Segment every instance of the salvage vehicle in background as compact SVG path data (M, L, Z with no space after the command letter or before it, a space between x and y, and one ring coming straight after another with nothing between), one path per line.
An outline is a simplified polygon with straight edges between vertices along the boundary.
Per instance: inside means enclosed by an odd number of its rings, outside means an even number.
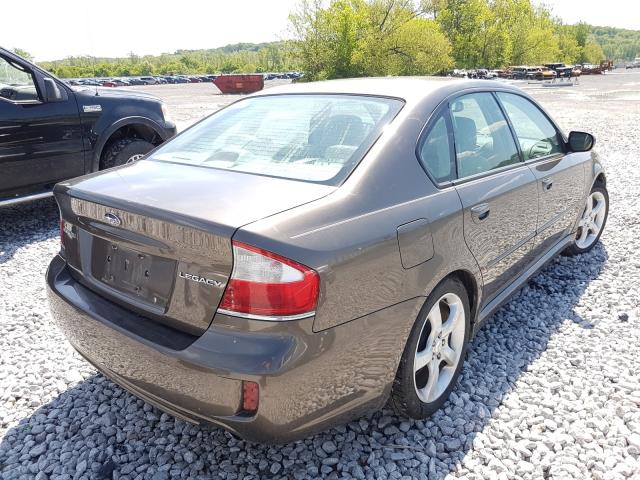
M94 86L71 86L15 54L0 48L0 207L52 195L52 186L59 181L123 164L139 158L176 133L176 126L169 118L164 104L156 97L136 92L118 92Z
M388 400L400 415L423 419L442 406L457 382L470 340L493 312L558 253L581 254L594 248L605 226L609 206L605 175L588 132L564 134L536 102L518 88L496 82L449 79L382 78L329 81L276 87L238 101L194 125L141 160L106 172L59 183L54 190L61 214L61 251L51 262L46 279L53 318L75 348L109 378L155 406L191 423L220 425L248 439L267 442L293 441L382 407Z
M539 67L533 67L536 69L532 71L531 70L527 72L527 79L540 81L547 80L554 80L557 76L556 72L548 67L541 66Z

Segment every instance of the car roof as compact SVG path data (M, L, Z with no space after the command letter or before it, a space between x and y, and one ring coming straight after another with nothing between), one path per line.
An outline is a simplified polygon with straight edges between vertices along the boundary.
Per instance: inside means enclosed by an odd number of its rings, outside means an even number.
M400 98L406 101L416 101L433 94L441 93L447 95L453 91L471 88L482 88L490 90L495 87L516 89L505 83L499 83L489 80L472 80L447 77L371 77L367 78L344 79L303 83L298 83L272 87L253 94L255 96L290 94L358 94Z

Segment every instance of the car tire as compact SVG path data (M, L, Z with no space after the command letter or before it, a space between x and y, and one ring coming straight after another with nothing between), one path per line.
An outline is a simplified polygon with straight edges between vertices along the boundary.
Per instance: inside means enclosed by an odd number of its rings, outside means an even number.
M100 164L100 169L106 169L130 163L140 158L156 147L149 142L136 138L125 138L111 143L104 152Z
M413 327L403 353L391 393L390 404L398 415L418 419L424 419L431 415L444 404L455 385L463 365L470 337L470 313L468 293L463 284L456 278L450 277L441 282L428 297ZM439 330L437 326L438 312L441 319Z
M586 200L586 204L581 216L573 243L565 250L565 254L571 256L582 254L591 250L598 242L605 227L608 216L609 206L609 199L607 189L602 185L596 184L591 190ZM601 210L596 210L600 204L601 206ZM585 237L585 228L588 230ZM598 231L593 231L596 226Z

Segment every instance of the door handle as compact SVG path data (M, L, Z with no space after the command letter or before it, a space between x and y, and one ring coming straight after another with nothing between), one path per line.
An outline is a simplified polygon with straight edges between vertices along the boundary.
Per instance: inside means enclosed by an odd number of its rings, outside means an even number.
M553 184L553 180L549 177L546 177L542 179L542 183L543 187L545 190L549 190L552 188Z
M471 214L475 222L476 221L482 221L489 217L490 211L489 205L486 203L482 203L471 207Z

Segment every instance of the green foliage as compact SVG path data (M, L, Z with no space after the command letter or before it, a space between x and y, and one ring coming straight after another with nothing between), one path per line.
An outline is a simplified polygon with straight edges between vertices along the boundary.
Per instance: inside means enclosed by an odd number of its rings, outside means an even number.
M33 59L33 55L32 55L28 52L27 51L20 48L15 48L11 49L11 51L20 56L28 60L32 60Z
M299 59L307 80L367 76L396 75L415 75L436 73L452 65L451 48L436 22L425 17L410 0L333 0L327 6L322 0L302 0L298 8L290 17L293 36L292 49Z
M299 60L308 80L375 75L416 75L440 72L454 65L461 68L492 68L526 64L533 65L561 61L568 64L583 63L598 63L606 58L633 58L640 43L640 32L592 27L584 23L564 26L545 6L538 6L530 0L302 0L290 17L294 52Z
M284 41L258 44L240 43L215 49L199 50L179 50L172 54L164 54L157 56L139 56L132 52L125 58L68 57L63 60L48 62L41 62L40 66L63 78L106 77L187 74L208 74L212 73L288 71L297 69L297 62Z
M610 27L591 27L591 39L602 48L605 56L610 59L617 60L632 60L640 56L640 31L621 29Z

